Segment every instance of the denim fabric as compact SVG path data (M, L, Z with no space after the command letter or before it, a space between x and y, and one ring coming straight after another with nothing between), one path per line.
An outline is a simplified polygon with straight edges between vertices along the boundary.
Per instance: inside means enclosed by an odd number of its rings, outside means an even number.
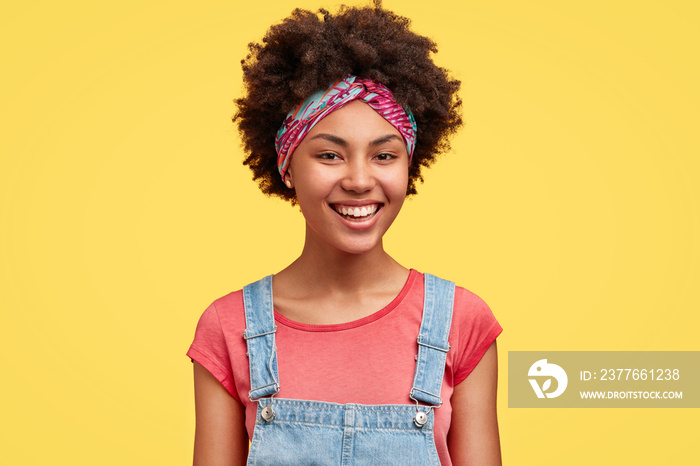
M251 389L249 396L251 400L276 394L279 390L275 335L276 327L274 319L274 314L272 298L272 274L254 283L243 288L243 294L245 311L246 327L243 336L246 340L249 358Z
M443 377L453 308L454 284L425 273L425 293L423 315L418 337L419 349L413 386L409 392L417 405L363 405L274 398L274 394L279 390L276 350L274 340L275 327L272 300L271 275L244 288L244 301L247 327L245 333L250 361L251 399L258 399L256 421L247 465L365 465L388 464L413 465L440 465L433 434L434 414L432 409L443 403L439 396ZM271 407L274 412L273 418L263 416L263 409ZM418 413L425 415L425 424L415 422Z
M365 465L388 464L415 465L439 465L433 434L433 413L429 413L429 422L422 428L417 428L413 421L416 411L416 405L380 405L374 406L281 399L275 398L272 403L275 413L274 419L268 422L263 420L260 413L261 409L269 404L270 399L259 399L258 414L248 460L248 465Z
M440 394L447 353L449 349L448 339L452 319L455 284L438 278L429 274L424 274L425 285L423 314L418 339L419 349L413 385L410 394L411 398L429 405L441 406L442 402Z

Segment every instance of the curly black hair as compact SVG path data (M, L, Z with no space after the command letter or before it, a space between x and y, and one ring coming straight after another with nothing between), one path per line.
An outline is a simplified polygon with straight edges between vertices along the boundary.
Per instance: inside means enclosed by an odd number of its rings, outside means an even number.
M461 126L461 100L457 94L461 82L450 78L447 71L433 63L430 54L437 52L436 44L430 39L410 31L410 20L382 8L381 0L375 0L373 7L342 7L335 16L323 8L316 12L298 9L280 23L271 27L260 43L250 43L248 56L241 61L246 96L235 100L238 109L232 120L238 124L246 154L244 164L250 166L262 192L296 203L296 193L285 186L278 172L274 142L276 133L288 113L311 94L349 75L372 79L387 86L401 104L408 106L414 114L417 126L417 140L409 171L408 196L416 193L416 180L422 181L421 168L430 166L439 154L449 150L448 137Z

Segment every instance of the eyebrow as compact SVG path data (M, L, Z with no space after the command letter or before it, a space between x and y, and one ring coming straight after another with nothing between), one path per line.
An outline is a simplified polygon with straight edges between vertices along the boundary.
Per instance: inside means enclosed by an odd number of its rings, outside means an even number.
M343 147L348 147L348 142L344 139L334 135L326 133L319 133L311 138L312 140L319 139L323 139L334 143ZM370 142L369 146L377 146L395 139L401 141L400 137L394 134L390 134L376 139Z
M395 140L403 141L402 138L394 134L391 134L384 136L374 140L374 141L370 142L370 146L376 146L390 141Z
M320 133L311 138L311 140L320 139L324 139L328 141L332 142L343 147L347 147L348 146L348 142L340 137L325 133Z

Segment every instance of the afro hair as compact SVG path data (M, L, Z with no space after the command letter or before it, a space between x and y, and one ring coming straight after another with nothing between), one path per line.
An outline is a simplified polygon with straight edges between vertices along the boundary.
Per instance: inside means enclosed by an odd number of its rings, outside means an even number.
M315 91L326 88L332 83L349 75L372 79L385 85L392 91L398 102L409 107L414 115L418 129L416 145L409 171L408 195L416 194L416 181L422 182L421 168L430 166L439 154L449 150L449 138L461 125L461 100L457 94L461 82L450 78L446 69L437 66L430 57L438 49L433 41L409 30L410 20L382 8L381 0L375 0L373 7L342 7L335 16L323 8L316 12L298 9L280 23L271 27L260 43L250 43L248 56L242 62L245 96L235 100L237 107L233 120L238 126L246 153L244 164L249 166L262 192L296 203L295 193L284 185L278 171L274 140L277 132L288 113Z

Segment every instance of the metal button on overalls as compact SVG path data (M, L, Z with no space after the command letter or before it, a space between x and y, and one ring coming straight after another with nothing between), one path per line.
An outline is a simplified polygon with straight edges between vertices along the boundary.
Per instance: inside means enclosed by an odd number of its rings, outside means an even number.
M414 418L414 422L417 427L422 428L426 424L428 420L428 414L424 412L421 411L417 412Z
M274 418L275 414L274 410L271 406L267 406L262 409L261 413L262 419L269 422L270 421Z

